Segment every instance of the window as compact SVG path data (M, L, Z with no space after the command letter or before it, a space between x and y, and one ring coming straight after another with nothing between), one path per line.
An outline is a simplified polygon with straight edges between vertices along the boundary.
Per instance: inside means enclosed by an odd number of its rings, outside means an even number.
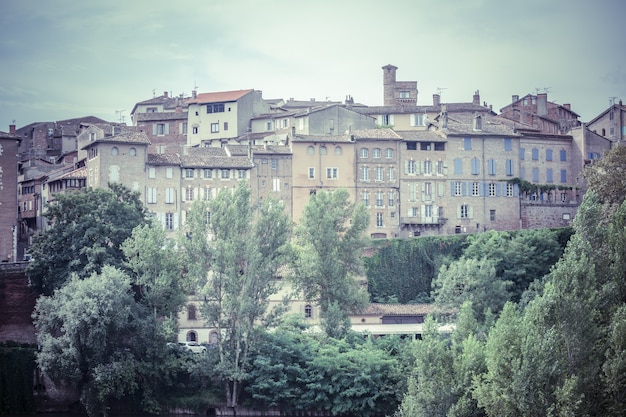
M203 172L203 176L205 179L209 179L212 178L212 169L204 169Z
M454 196L459 196L463 195L462 189L463 187L463 183L461 182L453 182L452 185L453 183Z
M174 230L174 217L173 213L166 213L165 216L165 228L167 231L171 231Z
M490 197L495 197L497 193L496 190L496 184L494 183L489 183L488 186L488 192Z
M409 201L415 201L417 200L417 196L416 191L417 188L415 183L409 183Z
M334 168L326 168L326 178L329 179L337 179L338 177L338 168Z
M514 175L513 164L513 160L509 159L507 159L505 163L506 167L506 175L508 176L512 176Z
M566 150L560 150L560 161L567 161L567 154Z
M525 150L524 148L520 148L520 160L525 160Z
M192 129L192 134L198 134L198 126L193 126Z
M155 204L157 201L157 191L156 187L148 187L147 190L147 203L151 204Z
M552 149L546 149L546 161L552 161L553 159L553 154Z
M385 151L385 157L388 159L392 159L394 156L394 150L391 148L387 148Z
M388 173L389 179L389 181L394 181L395 177L395 174L394 167L389 167Z
M383 167L376 167L376 176L375 180L379 182L383 181L384 179Z
M389 192L388 195L388 205L391 207L395 205L395 194L393 192Z
M312 309L311 305L307 304L304 308L304 314L305 318L312 318Z
M418 209L417 207L413 207L409 209L409 217L418 217Z
M230 177L230 170L228 169L221 169L221 178L224 179L229 179Z
M433 174L432 173L432 161L428 160L424 161L424 174L429 175Z
M443 142L435 142L434 145L434 150L437 151L445 151L445 143Z
M424 208L424 217L428 218L432 218L433 216L433 206L431 205L425 205Z
M472 142L471 138L464 138L464 150L472 150Z
M308 170L308 178L310 179L314 179L315 177L315 168L313 167L309 167Z
M444 164L442 160L436 162L436 167L437 175L443 175L444 173Z
M171 167L167 167L166 170L166 178L169 179L173 178L173 168Z
M407 142L406 143L406 149L409 150L417 150L417 142L411 141Z
M539 152L538 148L532 148L532 160L538 160L539 158Z
M407 99L410 98L410 92L408 91L406 91L402 90L404 91L399 91L399 98Z
M383 217L384 219L383 213L379 213L381 212L377 213L376 214L376 226L379 227L383 227Z
M552 168L548 168L546 172L546 180L548 183L552 183L553 181L553 170Z
M368 207L369 207L369 192L365 191L366 192L362 192L362 200L365 206Z
M226 131L228 130L228 122L224 122L223 125L223 130Z
M148 170L148 177L151 178L156 178L156 171L155 167L149 167Z
M380 207L379 208L384 206L384 194L382 191L378 191L376 195L376 207Z
M509 138L505 138L504 141L504 150L507 151L511 151L512 149L512 140Z
M359 157L362 158L368 158L369 156L369 150L366 148L360 148L359 153Z
M372 157L375 158L381 158L381 149L379 148L374 148L372 152Z
M238 173L238 179L246 179L247 177L247 171L241 169L237 171Z
M413 126L424 126L425 116L424 114L412 114L410 117L410 125Z
M335 155L342 155L342 148L340 146L336 146L334 150Z
M111 155L116 156L119 154L119 151L117 147L112 147L111 150Z
M129 150L129 155L132 156L136 156L136 149L133 147L132 146Z
M162 123L158 123L157 125L156 123L156 135L162 136L165 135L165 127L166 125Z
M429 200L432 195L432 184L431 182L428 182L424 183L424 194Z
M196 310L196 306L193 304L189 304L187 307L187 319L190 320L196 320L197 318Z
M279 192L280 190L280 179L278 178L273 178L272 181L273 191L275 192Z
M408 161L407 162L407 174L415 174L416 172L416 164L414 160L410 160Z
M165 203L168 204L174 204L175 202L175 189L170 187L169 187L165 189Z
M189 187L185 189L185 199L188 201L193 201L194 197L194 189L190 187Z
M472 196L480 196L480 183L478 182L473 182L472 185Z
M272 129L272 122L270 121L266 123L266 131L271 131Z
M567 171L563 169L560 173L560 182L562 183L566 183L567 181Z
M537 182L539 181L539 169L535 167L535 168L532 169L532 181Z
M488 161L488 174L491 175L496 175L496 160L492 159L491 159L489 160Z
M454 161L454 173L457 174L462 174L462 159L458 158L455 158Z
M361 180L364 181L369 181L369 168L366 166L362 166L361 169Z
M190 168L186 168L188 169L185 169L185 178L194 178L194 169Z
M464 204L460 206L460 218L469 218L469 206Z
M431 143L427 142L420 142L420 150L425 151L430 151L431 149Z
M188 127L188 123L187 122L183 122L182 124L181 122L180 133L183 134L187 134Z
M327 147L322 145L320 148L320 155L327 155L328 151L327 152Z
M209 201L210 200L212 195L212 191L211 188L205 188L203 197L205 201Z
M282 119L282 127L284 128L288 127L289 123L289 119Z
M514 194L514 185L510 183L507 183L506 188L506 196L508 197L512 197Z
M211 123L210 127L211 129L211 133L218 133L219 131L219 123Z
M224 107L225 109L224 103L217 103L213 104L207 104L207 113L215 113L224 112Z
M478 158L474 157L471 161L471 174L474 175L479 175L480 173L480 162Z
M313 146L308 146L307 149L307 155L313 155L315 154L315 150Z
M492 209L491 211L490 209L490 221L495 221L496 219L496 210Z

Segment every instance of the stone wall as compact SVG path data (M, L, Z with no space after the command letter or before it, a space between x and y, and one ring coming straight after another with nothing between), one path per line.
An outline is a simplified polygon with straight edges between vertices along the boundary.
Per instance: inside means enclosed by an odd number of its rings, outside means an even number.
M34 293L28 285L28 279L25 273L27 262L20 262L18 263L6 263L0 264L0 342L9 341L13 341L21 343L36 343L36 337L31 315L33 311L38 294Z

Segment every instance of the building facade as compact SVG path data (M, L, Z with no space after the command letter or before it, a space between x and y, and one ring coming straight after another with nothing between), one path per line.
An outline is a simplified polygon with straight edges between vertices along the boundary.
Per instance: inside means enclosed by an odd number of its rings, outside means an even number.
M21 138L17 136L15 126L11 124L9 132L0 132L0 262L15 262L17 258L18 211L18 150Z

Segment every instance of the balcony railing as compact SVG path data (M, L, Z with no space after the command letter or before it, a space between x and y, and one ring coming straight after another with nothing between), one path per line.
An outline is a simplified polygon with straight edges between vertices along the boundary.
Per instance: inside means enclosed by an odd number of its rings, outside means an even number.
M445 224L448 218L438 217L424 217L418 216L414 217L410 217L401 217L401 224L412 225L440 225Z

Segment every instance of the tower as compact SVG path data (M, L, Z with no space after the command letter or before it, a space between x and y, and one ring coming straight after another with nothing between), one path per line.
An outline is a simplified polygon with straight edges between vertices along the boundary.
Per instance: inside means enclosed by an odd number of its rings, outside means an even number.
M396 73L397 67L390 64L382 67L383 71L383 84L384 90L383 105L387 106L395 104L395 95Z

